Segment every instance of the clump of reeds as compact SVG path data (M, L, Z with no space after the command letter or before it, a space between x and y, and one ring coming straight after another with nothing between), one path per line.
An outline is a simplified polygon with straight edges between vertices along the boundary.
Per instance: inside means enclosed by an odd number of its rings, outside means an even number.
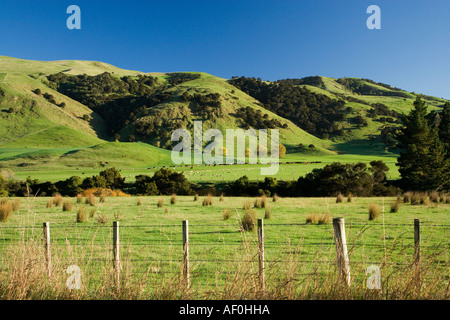
M253 210L246 210L243 217L241 221L241 226L242 230L247 231L252 231L254 228L256 224L256 212Z
M78 223L82 223L88 221L88 216L87 209L84 207L79 207L78 209L76 222Z
M159 199L157 203L157 207L161 208L164 207L164 198L160 198L162 199Z
M176 194L172 194L170 201L170 202L172 205L176 204L177 200L177 196Z
M73 207L73 203L70 201L65 201L63 204L63 211L72 211Z
M202 205L205 206L212 206L214 202L213 199L212 195L210 194L208 194L204 199Z
M13 206L11 202L10 202L5 199L3 199L0 204L0 222L7 222L13 212ZM7 201L4 201L5 200Z
M373 220L377 219L380 213L380 209L378 205L376 204L370 204L369 207L369 220Z
M87 196L85 200L85 204L89 204L91 206L95 206L96 204L96 196L95 198L94 194L91 194Z
M340 193L339 193L336 198L336 203L342 203L344 199L344 196Z
M225 221L229 219L232 215L232 211L227 209L224 209L222 212L222 219Z

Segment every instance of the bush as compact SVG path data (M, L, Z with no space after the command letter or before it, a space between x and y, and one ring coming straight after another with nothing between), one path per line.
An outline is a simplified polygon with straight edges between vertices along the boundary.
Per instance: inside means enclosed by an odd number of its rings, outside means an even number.
M247 231L252 231L254 228L256 224L256 212L253 210L246 210L243 217L241 221L241 226L242 230Z
M77 220L76 218L77 223L82 223L88 221L88 217L87 210L85 207L79 207L78 209L77 216Z
M3 201L7 199L3 199L2 202L0 204L0 222L7 222L7 221L12 214L13 210L13 204L8 201Z
M72 211L73 207L73 203L69 201L65 201L63 204L63 211Z
M370 204L369 207L369 220L373 220L377 219L380 213L380 209L378 205L376 204Z

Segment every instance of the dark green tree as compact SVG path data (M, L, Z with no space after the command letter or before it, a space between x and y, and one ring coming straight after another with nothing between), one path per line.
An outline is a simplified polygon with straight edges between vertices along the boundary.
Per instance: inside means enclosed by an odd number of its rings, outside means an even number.
M450 159L446 158L445 146L439 139L438 130L436 126L431 126L427 120L427 107L424 101L418 97L414 103L414 107L408 115L404 116L404 125L399 136L400 148L403 149L398 160L399 171L401 175L401 183L404 189L415 190L433 190L446 188L450 177Z
M450 157L450 102L446 102L440 115L441 119L441 120L439 124L439 137L441 141L445 144L447 152L447 158Z

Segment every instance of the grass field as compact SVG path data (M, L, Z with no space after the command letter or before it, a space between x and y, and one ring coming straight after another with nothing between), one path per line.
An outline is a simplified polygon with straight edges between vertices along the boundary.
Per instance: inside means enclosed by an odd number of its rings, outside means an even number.
M402 204L398 213L388 212L395 198L353 198L351 202L337 203L335 198L280 198L274 203L270 197L266 204L271 209L270 219L265 219L266 292L261 296L257 289L258 257L256 232L242 232L239 228L245 202L249 203L252 208L255 198L214 198L213 206L202 206L203 196L196 201L191 197L177 197L175 205L170 203L170 197L141 197L106 198L104 203L97 202L95 206L77 203L75 199L63 199L74 204L72 210L64 213L61 207L46 208L49 198L22 198L19 211L14 213L8 221L0 224L2 257L0 269L0 279L4 282L29 274L25 285L30 290L15 294L23 298L41 298L45 291L48 298L88 298L97 295L108 298L255 298L295 299L300 298L372 298L383 299L408 298L396 291L411 284L400 282L410 274L414 253L414 236L413 219L421 219L421 249L423 268L423 290L409 294L413 297L430 298L433 293L437 299L448 297L449 269L449 235L450 227L449 204L410 205ZM337 277L332 224L305 224L308 214L327 214L345 218L352 279L352 290L331 294ZM122 294L115 293L112 272L112 221L120 221L120 232L122 268ZM191 275L191 289L186 293L179 278L183 256L181 220L189 220ZM47 278L43 256L42 222L50 222L52 252L53 278ZM383 289L377 294L365 290L366 268L374 264L381 268ZM70 264L81 267L82 290L70 293L64 286L68 276L65 271ZM95 215L83 223L76 223L77 207L86 207L88 212L94 209ZM378 204L381 215L375 221L368 221L369 204ZM0 285L0 295L4 298L12 298L13 290ZM266 209L254 208L257 218L264 218ZM161 198L165 198L164 207L158 207L157 203ZM225 209L231 217L227 220L222 220ZM37 289L30 280L43 285Z

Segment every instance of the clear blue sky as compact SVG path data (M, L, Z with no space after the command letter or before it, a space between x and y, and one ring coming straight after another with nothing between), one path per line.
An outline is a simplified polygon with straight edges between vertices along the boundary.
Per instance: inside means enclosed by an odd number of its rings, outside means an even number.
M74 59L103 61L123 68L148 72L201 71L227 78L237 75L252 76L270 80L318 75L334 77L363 77L390 84L410 91L450 98L450 0L421 1L407 0L338 0L174 0L116 1L90 0L56 1L0 0L0 55L36 60L57 60ZM82 14L82 30L70 30L66 29L67 7L72 4L80 6ZM382 30L368 30L366 8L372 4L380 6L382 14Z

